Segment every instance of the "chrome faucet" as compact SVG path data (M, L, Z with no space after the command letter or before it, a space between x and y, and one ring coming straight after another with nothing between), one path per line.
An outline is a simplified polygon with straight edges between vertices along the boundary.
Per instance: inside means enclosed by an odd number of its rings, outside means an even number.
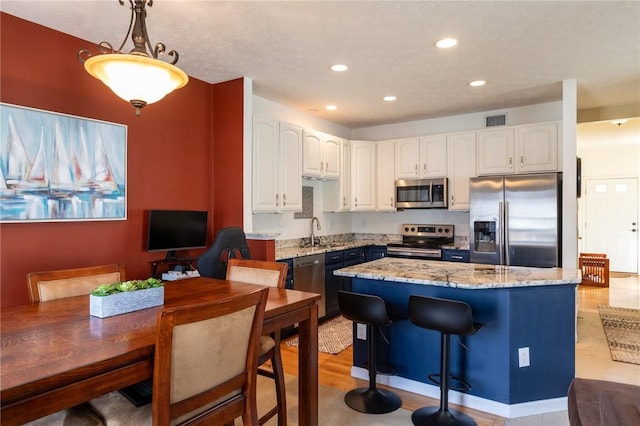
M314 247L315 245L314 226L314 221L316 224L317 230L321 230L321 227L319 221L317 217L313 217L311 221L311 232L310 243L311 247Z

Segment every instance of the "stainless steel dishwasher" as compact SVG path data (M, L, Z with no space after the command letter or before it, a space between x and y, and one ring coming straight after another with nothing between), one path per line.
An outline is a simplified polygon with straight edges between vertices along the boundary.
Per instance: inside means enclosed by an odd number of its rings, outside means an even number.
M321 318L325 316L326 309L325 304L325 253L299 257L293 259L294 278L293 288L297 290L320 294L322 298L317 302L318 308L318 317Z

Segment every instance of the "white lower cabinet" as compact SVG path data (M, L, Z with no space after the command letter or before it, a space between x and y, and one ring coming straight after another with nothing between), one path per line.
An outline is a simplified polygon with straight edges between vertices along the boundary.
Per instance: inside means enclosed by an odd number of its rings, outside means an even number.
M447 159L449 203L448 209L468 211L470 206L469 193L469 179L476 176L476 132L466 132L462 133L452 134L447 136Z
M351 211L376 211L376 146L375 142L361 141L351 141Z
M253 119L252 158L253 167L252 180L252 212L259 213L289 211L302 211L302 128L291 124L282 122L266 117L255 115Z

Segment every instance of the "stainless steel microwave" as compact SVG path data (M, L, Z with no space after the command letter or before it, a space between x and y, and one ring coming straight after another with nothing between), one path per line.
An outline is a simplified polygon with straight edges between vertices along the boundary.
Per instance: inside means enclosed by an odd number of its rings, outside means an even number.
M447 184L447 178L438 178L436 179L410 179L396 180L396 209L402 209L444 208L448 207Z

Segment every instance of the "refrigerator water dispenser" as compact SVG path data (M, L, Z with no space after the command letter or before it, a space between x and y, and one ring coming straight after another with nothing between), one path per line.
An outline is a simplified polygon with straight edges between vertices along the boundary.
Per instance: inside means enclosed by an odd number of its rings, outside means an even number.
M474 252L492 253L496 253L496 233L497 225L495 221L474 221Z

